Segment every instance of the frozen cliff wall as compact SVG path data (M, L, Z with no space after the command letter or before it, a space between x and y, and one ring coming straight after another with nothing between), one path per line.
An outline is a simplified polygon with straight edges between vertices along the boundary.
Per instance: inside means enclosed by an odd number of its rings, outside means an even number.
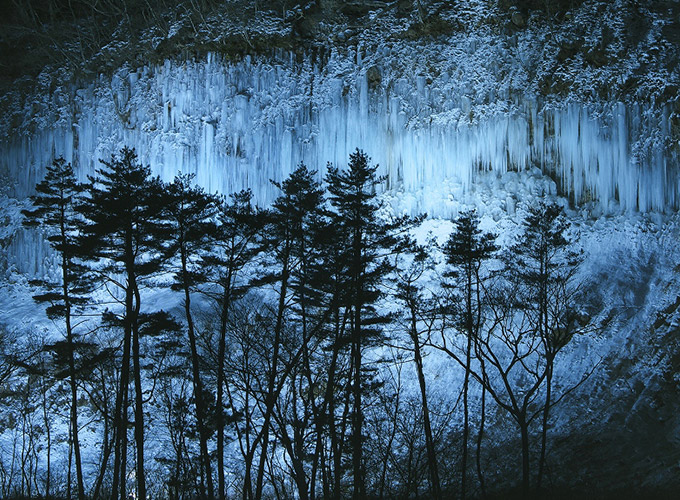
M179 171L196 173L198 182L209 190L228 193L250 186L261 204L269 203L277 194L269 179L282 180L300 160L323 176L327 161L343 166L354 147L363 148L382 168L395 210L449 217L478 192L481 181L501 187L490 195L500 211L512 212L516 204L547 192L565 195L594 214L674 211L680 206L678 152L680 148L679 46L680 4L657 2L637 7L627 0L574 2L560 11L518 7L521 3L474 0L453 4L436 0L354 3L348 11L344 2L302 2L287 10L253 9L253 3L234 0L190 18L171 8L160 14L168 23L132 30L134 25L121 24L77 67L50 62L33 78L23 75L0 93L0 178L8 180L3 194L20 204L42 177L45 166L60 154L75 164L82 179L124 145L136 147L141 159L168 181ZM28 243L30 236L9 229L10 253L30 268L45 268L41 245ZM502 175L508 171L531 172L527 175ZM72 44L58 47L72 56ZM4 50L5 59L17 59Z
M334 51L323 62L282 53L276 57L229 62L211 54L196 60L175 60L130 71L125 68L84 85L61 86L27 104L21 125L4 131L5 139L0 141L0 165L16 182L17 197L28 195L53 157L62 155L74 163L83 179L122 145L135 146L142 160L168 181L179 171L196 173L197 181L211 191L229 193L250 186L261 203L270 202L276 194L268 179L281 180L301 161L323 173L327 161L343 166L354 147L365 149L388 177L388 188L416 193L414 204L406 209L449 217L446 201L452 193L469 190L481 171L502 172L537 167L554 178L561 192L578 202L596 200L604 212L624 210L661 211L678 207L677 145L672 142L668 108L615 102L597 105L574 102L546 105L531 94L521 95L506 88L473 88L475 82L456 73L455 62L439 67L436 74L396 71L389 65L401 56L385 46L379 54L362 55L361 49L342 54Z
M259 3L233 0L202 9L176 1L149 18L143 10L122 22L112 13L83 10L81 19L64 9L32 26L20 10L9 17L0 48L0 63L20 74L0 96L0 173L11 179L16 197L28 195L54 156L62 155L74 162L83 178L123 145L136 147L141 158L167 180L179 171L192 171L207 189L226 193L250 186L262 204L276 196L268 179L281 180L300 160L323 173L327 161L343 166L354 147L363 148L388 176L388 189L409 193L400 209L451 216L451 201L470 191L481 173L538 168L556 182L554 188L577 204L589 202L600 212L675 210L679 205L678 156L680 148L680 4L676 2L603 2L599 0L534 2L471 0L454 4L438 0L346 2L332 0ZM84 45L80 30L95 31L93 46ZM12 44L25 49L28 57L17 60ZM53 36L49 44L40 43L45 32Z

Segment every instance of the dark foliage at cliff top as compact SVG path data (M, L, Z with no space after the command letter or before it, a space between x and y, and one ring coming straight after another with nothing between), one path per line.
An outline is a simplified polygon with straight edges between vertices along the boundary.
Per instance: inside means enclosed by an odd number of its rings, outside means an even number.
M237 59L246 54L266 54L275 49L284 49L296 52L347 46L369 47L383 42L428 43L467 35L489 35L494 43L516 44L518 37L528 37L542 50L543 56L531 73L544 95L561 95L573 91L572 74L587 72L600 79L603 92L614 87L622 95L639 94L659 102L677 99L677 70L680 60L680 3L669 0L642 2L619 0L615 2L572 0L499 0L494 4L473 0L457 3L434 0L353 1L349 0L227 0L98 0L15 0L0 6L0 84L3 88L23 77L35 78L45 67L64 68L71 78L80 78L116 68L125 63L136 66L165 60L169 57L189 57L215 51Z

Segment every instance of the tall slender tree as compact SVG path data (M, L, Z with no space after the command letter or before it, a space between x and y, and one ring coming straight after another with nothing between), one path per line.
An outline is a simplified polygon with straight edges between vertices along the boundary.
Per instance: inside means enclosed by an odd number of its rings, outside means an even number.
M298 488L300 498L315 498L317 479L320 464L328 398L318 390L328 383L329 375L334 356L337 363L337 352L331 352L331 363L326 367L325 360L327 354L322 347L328 347L327 336L330 332L331 318L336 314L338 303L331 288L333 281L329 241L333 235L331 223L323 202L323 190L315 180L316 174L302 166L290 176L286 192L297 193L292 200L299 199L298 215L294 217L293 238L291 253L294 262L290 274L290 310L287 315L288 347L288 364L295 363L283 371L288 377L286 396L279 404L275 415L278 426L275 430L286 448L293 466L292 471L293 479ZM335 379L335 372L329 378Z
M260 227L261 216L252 204L252 192L248 189L232 195L229 200L222 200L217 216L217 224L211 250L201 257L201 266L206 270L209 286L206 292L218 307L219 323L216 367L216 444L218 483L217 493L219 498L223 500L226 494L226 485L224 465L224 447L226 420L225 411L225 369L228 326L233 304L249 290L245 277L241 280L242 269L257 255L255 239ZM246 465L246 485L250 485L249 477L250 466Z
M423 365L423 336L426 342L429 340L437 319L435 303L432 297L425 297L418 281L427 270L427 255L424 247L419 247L410 268L397 270L396 292L395 297L403 303L406 309L405 313L406 326L412 345L413 355L421 396L423 427L426 443L428 468L430 473L431 495L434 500L442 499L441 483L429 408L425 373Z
M336 226L335 221L328 215L318 223L314 244L317 257L309 260L308 295L319 313L327 317L318 335L323 338L319 351L321 361L317 380L310 385L321 389L321 399L314 409L315 415L316 444L312 460L310 488L310 496L314 494L316 475L320 470L324 498L340 499L342 494L341 482L345 472L345 450L347 442L346 424L350 406L349 393L350 371L348 326L350 314L348 303L346 248L342 229Z
M283 387L279 373L281 342L289 309L289 294L304 290L303 280L306 248L305 244L308 239L311 226L320 210L323 200L323 190L314 178L315 172L309 170L302 163L284 182L275 184L281 191L281 195L277 198L268 214L268 223L263 234L262 249L272 256L275 271L263 275L257 282L263 284L275 284L278 289L278 303L276 307L271 367L268 376L265 401L265 411L263 417L262 440L256 486L256 499L261 498L265 464L269 439L270 427L277 397Z
M467 490L467 471L469 431L469 387L473 349L476 345L483 319L482 288L483 278L480 273L483 263L491 258L497 249L494 240L494 235L482 232L479 228L479 218L474 210L461 213L454 223L454 231L450 236L444 248L447 264L451 265L445 276L455 281L446 283L445 286L455 288L460 294L463 305L453 308L457 328L464 333L466 341L464 350L465 362L465 372L463 384L463 407L464 415L461 460L461 498L465 499Z
M30 227L42 227L47 233L47 239L60 258L61 283L51 283L44 280L34 282L42 287L46 292L33 296L37 302L50 304L47 309L47 315L53 319L60 318L64 320L66 335L66 356L71 399L70 422L70 434L72 438L76 469L77 492L79 500L85 499L78 419L78 376L75 353L78 345L78 335L74 332L73 321L74 309L85 304L91 283L87 269L76 259L78 244L77 236L83 227L83 219L76 209L82 202L85 186L77 181L72 166L62 158L57 158L47 168L45 178L36 187L36 195L32 196L33 210L24 210L24 225Z
M211 462L208 450L208 442L210 434L207 418L210 402L201 377L201 361L198 350L196 330L191 307L192 293L198 285L208 280L207 272L201 265L201 257L210 246L215 236L215 224L214 219L218 210L218 199L214 196L209 195L202 189L192 185L193 175L179 174L168 187L167 194L169 199L165 209L165 219L167 223L166 244L165 250L171 266L175 271L175 281L171 288L181 291L184 296L184 309L189 342L195 407L200 449L202 488L207 487L207 495L209 499L214 498L214 491ZM174 256L180 259L170 259Z
M529 208L527 217L524 221L524 230L518 242L512 249L512 258L509 264L522 285L522 307L529 316L533 332L541 341L543 355L545 359L545 401L542 409L541 432L541 442L536 487L540 491L543 476L546 454L547 432L550 410L553 405L553 379L555 359L574 334L583 330L583 325L579 325L575 297L578 287L575 276L582 258L581 254L574 249L573 243L568 236L570 226L561 207L554 203L542 202Z
M380 283L394 268L387 256L404 248L408 244L398 235L419 220L406 217L396 218L390 221L381 220L377 213L380 206L377 196L376 187L382 184L385 179L377 175L377 165L371 166L367 155L358 148L350 157L347 171L329 165L327 179L330 203L334 210L334 223L338 229L338 236L346 242L346 249L339 257L345 261L348 279L346 286L347 307L351 310L350 325L350 340L352 364L351 386L352 394L352 407L351 414L352 430L351 443L352 447L353 499L362 499L366 497L365 466L363 455L363 416L362 398L365 390L364 381L363 352L365 348L378 342L382 335L382 325L390 320L378 312L375 305L381 296Z
M82 211L88 222L84 229L81 244L83 255L98 262L95 266L104 277L121 288L125 296L122 315L123 331L123 349L119 391L116 398L115 418L116 438L113 484L113 497L125 498L127 438L127 400L131 361L134 386L134 431L136 454L136 481L138 498L146 498L144 419L142 376L140 348L140 316L141 304L140 283L144 278L160 270L163 259L161 244L164 232L161 222L163 183L150 175L150 167L142 165L133 149L123 148L118 155L113 154L110 161L100 160L105 168L97 169L96 176L90 178L91 184L89 197ZM120 275L124 276L122 282L112 278Z

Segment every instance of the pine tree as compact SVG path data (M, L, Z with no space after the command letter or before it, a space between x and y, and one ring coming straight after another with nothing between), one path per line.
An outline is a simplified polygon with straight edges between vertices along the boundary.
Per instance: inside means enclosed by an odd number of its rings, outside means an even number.
M95 262L92 266L105 276L123 275L124 281L111 280L124 291L123 332L123 349L119 391L117 395L114 422L116 433L113 485L113 497L125 498L127 438L127 397L130 373L130 364L132 360L135 401L134 406L134 432L136 448L136 477L138 498L146 498L145 460L144 453L144 420L140 355L140 317L141 310L140 281L161 269L163 258L161 245L164 232L160 219L164 201L162 181L150 176L150 167L138 163L136 151L124 147L118 155L113 155L110 161L100 160L105 168L96 169L97 177L91 177L90 195L81 212L88 220L81 241L83 256Z
M205 193L202 189L191 185L193 175L179 174L167 188L168 202L165 207L166 235L164 239L166 245L165 250L167 257L178 256L180 262L174 261L171 266L175 271L172 289L184 292L184 308L190 349L196 418L199 435L201 464L202 487L207 486L207 494L210 499L214 498L214 491L210 458L208 450L209 431L207 421L209 398L202 381L200 370L201 362L198 351L195 327L191 307L191 296L196 287L207 280L207 274L200 261L201 256L211 244L215 236L215 227L214 218L218 209L218 199Z
M423 366L423 356L422 349L424 345L421 339L421 335L429 340L437 318L437 309L433 297L426 297L418 282L428 269L429 265L427 257L426 247L419 246L412 262L408 268L397 270L396 290L395 297L404 304L406 326L412 345L413 357L420 390L423 420L423 428L425 435L428 467L430 475L431 495L434 500L440 500L442 496L438 464L430 416L426 385L426 378ZM423 327L419 327L422 323Z
M316 334L320 343L317 364L317 380L311 383L313 393L319 391L321 400L314 408L316 435L316 441L311 470L310 495L314 490L317 471L321 471L323 498L340 498L342 493L341 481L347 468L344 459L347 440L346 417L349 413L349 395L350 373L348 323L350 314L347 305L347 263L345 259L346 245L341 228L337 227L331 214L325 213L321 220L317 221L313 244L313 254L307 265L307 297L315 306L321 328ZM324 457L326 450L326 436L328 440L328 457Z
M541 488L546 453L547 427L550 410L553 404L552 397L552 389L555 358L560 351L580 328L575 311L574 295L577 288L574 278L581 260L581 254L574 249L570 240L567 236L570 226L561 207L554 203L541 202L535 206L530 207L524 223L524 231L512 251L514 261L511 265L522 286L523 293L521 298L524 310L529 315L533 332L541 341L543 354L545 361L545 381L546 391L542 414L541 444L537 480L537 490Z
M288 400L275 415L278 425L277 431L291 459L293 467L293 477L301 498L315 498L317 477L321 463L324 429L327 419L328 399L335 394L323 394L318 390L336 377L331 372L333 361L327 366L322 346L327 346L327 334L338 304L329 288L335 279L331 276L332 260L327 252L330 248L327 244L333 235L330 219L324 205L324 192L316 179L316 172L309 171L303 164L287 179L287 185L280 185L285 197L282 212L291 212L293 216L291 256L294 264L290 271L290 305L286 320L290 347L288 366L283 370L286 375ZM338 359L334 351L330 358ZM326 491L330 485L326 482Z
M91 283L86 269L76 258L78 245L77 236L84 222L76 210L82 199L85 187L77 181L72 166L62 158L57 158L47 169L45 177L36 187L36 194L30 198L35 209L22 211L25 217L24 225L28 227L42 227L48 234L47 239L60 257L61 283L53 283L43 280L32 282L47 291L33 297L38 303L49 303L46 312L51 319L64 318L66 333L66 359L71 396L70 425L76 467L77 489L79 500L85 499L81 454L79 440L77 383L78 373L76 362L76 351L80 343L72 324L74 309L87 303Z
M249 286L239 278L244 268L257 254L255 239L260 229L261 215L252 205L252 193L249 189L231 195L230 201L225 200L221 202L217 216L217 224L211 250L201 257L201 266L207 273L207 282L212 286L205 292L216 303L219 313L219 324L216 369L216 428L217 440L216 447L218 475L218 495L220 499L225 499L224 442L226 422L224 396L226 379L225 374L225 367L228 325L232 311L233 304L247 292ZM246 466L245 488L250 488L250 461Z
M318 182L314 180L315 172L309 171L302 163L284 182L275 184L282 192L273 204L272 208L267 214L267 224L263 233L262 250L272 256L273 271L264 275L257 280L257 284L276 284L278 288L278 303L276 308L271 367L268 376L265 400L265 412L263 418L262 441L256 486L255 499L261 499L265 462L269 440L270 427L276 401L283 386L279 373L281 341L289 308L288 301L290 293L302 293L303 307L305 288L304 282L307 246L311 228L323 203L323 191ZM306 485L300 485L299 489L303 497L307 495ZM305 481L300 475L298 470L298 481Z
M465 373L463 385L463 408L464 412L463 435L463 447L461 457L462 468L461 477L461 498L465 499L467 488L467 470L469 427L469 416L468 397L472 355L482 322L482 300L481 296L483 279L480 273L483 263L492 257L497 248L492 234L482 232L479 228L479 218L474 210L461 213L454 223L454 231L450 236L444 248L447 263L451 266L446 276L455 279L454 283L448 282L445 286L456 288L462 295L463 306L457 308L457 327L464 332L466 338L465 355Z
M377 175L377 165L370 167L368 155L357 149L350 157L348 169L343 171L329 165L327 179L330 202L335 212L333 222L337 227L339 237L345 241L347 247L340 257L344 261L347 271L346 295L347 307L351 309L350 328L350 345L352 365L352 408L351 412L352 428L352 462L354 489L352 498L361 499L366 498L365 469L363 454L363 414L362 399L365 390L363 361L362 355L365 348L378 343L382 336L382 325L388 322L388 318L377 311L375 305L381 295L379 284L393 270L393 265L387 257L403 249L408 244L398 235L420 219L398 218L390 222L379 220L376 187L385 181Z

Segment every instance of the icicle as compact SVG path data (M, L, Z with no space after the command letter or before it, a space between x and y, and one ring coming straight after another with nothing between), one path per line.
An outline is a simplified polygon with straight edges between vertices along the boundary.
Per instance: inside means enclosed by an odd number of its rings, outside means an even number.
M542 109L532 96L489 114L476 113L480 103L474 92L448 95L438 85L457 77L444 72L438 84L421 75L405 75L389 81L387 73L379 91L369 88L365 68L361 68L362 47L357 47L348 61L332 50L328 66L340 68L336 74L326 74L307 60L300 63L284 54L268 61L247 57L235 64L212 54L201 61L169 61L133 72L123 69L79 89L66 89L51 96L55 110L40 119L55 126L11 132L0 144L0 164L17 182L16 197L29 195L54 156L63 155L77 164L81 181L124 145L136 147L141 160L167 181L180 171L197 173L197 181L209 190L227 193L250 187L261 205L271 202L277 194L268 179L282 180L301 159L324 176L326 161L345 166L350 152L360 146L389 178L388 188L404 194L399 197L408 209L422 209L434 216L451 214L451 200L466 196L484 170L500 176L513 170L526 171L536 165L558 179L561 190L577 202L594 201L603 212L663 210L678 207L677 154L663 142L670 136L669 111L618 103L595 110L575 102L556 109Z

